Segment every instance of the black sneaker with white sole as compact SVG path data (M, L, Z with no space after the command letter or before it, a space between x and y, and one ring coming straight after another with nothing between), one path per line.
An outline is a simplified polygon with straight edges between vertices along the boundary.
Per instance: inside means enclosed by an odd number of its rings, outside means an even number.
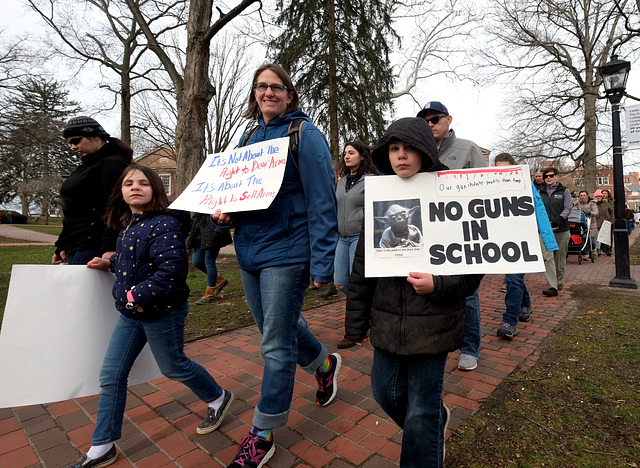
M96 459L89 459L86 453L82 455L82 457L74 463L65 468L99 468L108 466L112 464L116 461L117 457L117 452L114 444L107 453L100 457Z
M230 391L223 390L225 394L223 402L219 409L217 411L210 407L207 410L207 414L200 425L197 428L196 432L199 434L207 434L216 430L220 426L234 399L234 395Z

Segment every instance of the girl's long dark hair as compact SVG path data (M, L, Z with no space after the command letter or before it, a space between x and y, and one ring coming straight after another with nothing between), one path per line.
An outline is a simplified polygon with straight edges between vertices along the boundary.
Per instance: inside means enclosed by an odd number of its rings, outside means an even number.
M105 215L105 221L108 227L115 229L120 229L126 226L132 215L130 207L124 200L122 194L122 187L125 179L134 170L140 171L149 181L152 191L152 195L150 203L144 209L144 217L151 213L160 213L168 211L169 201L163 184L158 174L152 169L143 165L131 164L124 171L116 184L110 197Z
M357 175L368 173L378 174L380 172L373 161L372 156L372 151L370 147L364 143L358 140L354 140L346 143L343 149L343 154L347 146L352 146L363 158L357 170ZM342 156L339 163L336 173L339 179L340 178L350 174L350 169L345 165L344 156Z

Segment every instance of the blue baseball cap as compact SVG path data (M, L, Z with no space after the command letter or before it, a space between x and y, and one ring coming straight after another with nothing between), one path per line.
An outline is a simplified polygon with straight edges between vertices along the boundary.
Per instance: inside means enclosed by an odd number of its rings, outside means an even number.
M431 101L426 103L424 107L419 112L416 117L423 118L428 113L438 113L443 114L447 116L450 114L447 109L441 102L435 101Z

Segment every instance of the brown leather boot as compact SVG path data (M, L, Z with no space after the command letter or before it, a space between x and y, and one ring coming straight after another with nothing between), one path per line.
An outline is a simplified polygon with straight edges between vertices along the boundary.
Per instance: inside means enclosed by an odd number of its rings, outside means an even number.
M209 303L213 301L216 296L216 288L214 287L207 287L205 293L202 298L198 299L200 300L195 301L195 304L199 304L200 305Z
M223 297L221 294L222 289L228 284L228 280L221 274L218 274L218 275L215 286L214 287L215 293L215 297Z

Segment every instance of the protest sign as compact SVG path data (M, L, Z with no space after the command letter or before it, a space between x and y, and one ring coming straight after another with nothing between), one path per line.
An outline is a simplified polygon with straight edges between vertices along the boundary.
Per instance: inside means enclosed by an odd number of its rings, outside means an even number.
M365 277L408 276L409 272L425 272L442 275L481 273L527 273L545 271L540 247L528 165L420 173L406 179L395 176L365 177Z
M46 403L97 394L100 390L99 373L111 334L120 315L115 306L111 291L114 281L114 275L107 271L91 270L81 265L13 265L0 338L0 408ZM135 363L129 378L129 386L162 377L147 344Z
M612 226L610 221L604 219L601 226L598 231L597 242L611 246L611 228Z
M626 123L626 131L627 145L628 149L635 149L640 148L640 105L635 105L633 106L627 106L626 109L625 119Z
M224 213L266 209L276 196L282 183L288 155L289 138L285 137L263 142L208 156L196 175L179 197L171 204L169 208L209 214L219 209Z

